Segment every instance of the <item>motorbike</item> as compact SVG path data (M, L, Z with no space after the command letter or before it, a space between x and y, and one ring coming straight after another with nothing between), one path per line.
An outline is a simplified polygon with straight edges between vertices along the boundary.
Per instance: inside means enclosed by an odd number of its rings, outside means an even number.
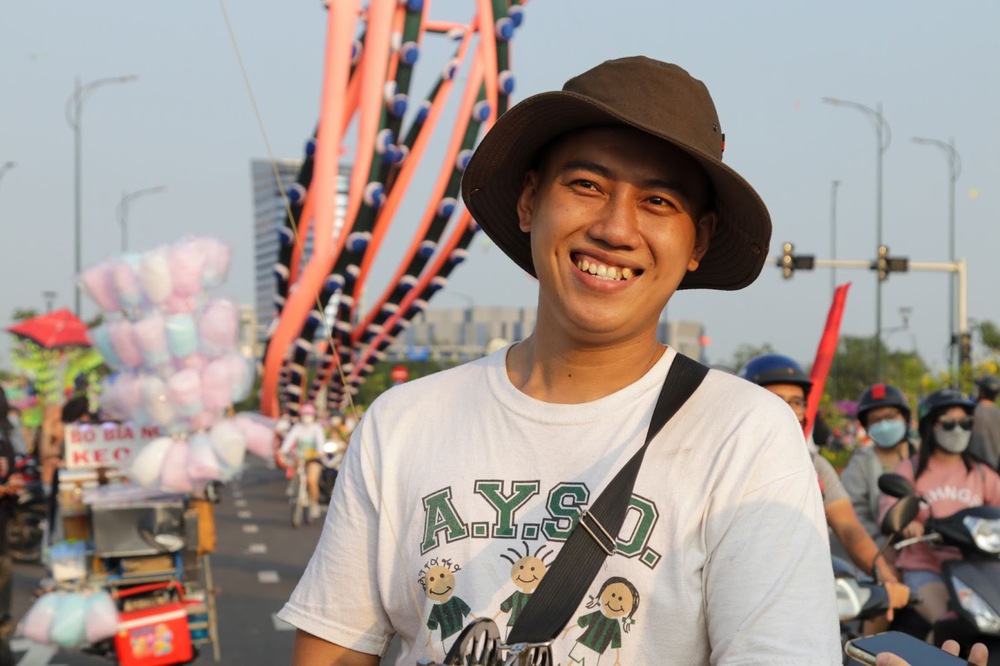
M933 624L933 634L937 645L948 639L956 640L962 647L962 654L966 655L971 645L977 642L985 643L990 652L990 664L1000 664L1000 507L979 506L961 510L947 517L929 517L926 522L924 536L900 540L893 546L898 550L920 542L944 546L955 546L960 552L963 559L946 561L943 565L941 575L948 591L950 612ZM879 488L886 494L900 499L893 508L901 503L919 503L920 499L907 479L895 474L886 474L879 478Z
M24 480L24 484L18 491L13 501L12 511L7 524L7 536L9 553L14 560L20 562L36 562L40 560L48 507L48 500L43 489L36 459L32 456L20 455L15 458L14 472L20 474Z
M863 575L849 562L833 555L832 560L836 596L840 626L842 646L851 640L864 636L864 621L885 615L891 606L887 587L877 578ZM889 538L884 549L890 547L893 539L900 535L903 528L915 518L919 511L919 503L913 500L895 504L886 515L880 528ZM920 600L916 594L911 593L907 606L896 610L889 629L903 631L912 635L926 635L931 626L913 609ZM845 664L857 664L845 656Z

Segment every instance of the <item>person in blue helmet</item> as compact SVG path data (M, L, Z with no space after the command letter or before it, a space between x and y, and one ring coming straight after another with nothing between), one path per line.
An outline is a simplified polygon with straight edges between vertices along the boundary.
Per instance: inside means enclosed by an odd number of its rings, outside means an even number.
M884 473L894 471L901 461L909 458L915 451L908 438L911 411L908 399L898 387L880 383L868 387L858 400L857 419L872 440L873 445L856 449L840 477L841 481L851 498L855 512L872 539L878 540L882 537L879 519L879 505L881 493L878 487L878 478Z
M879 552L879 547L865 529L854 510L851 499L831 464L815 450L811 448L810 453L819 481L827 523L856 566L867 574L879 576L889 590L893 608L901 608L909 601L909 590L900 583L895 569ZM752 359L738 372L741 377L770 391L784 400L792 410L804 429L806 422L806 401L813 382L797 362L786 356L778 354L766 354Z

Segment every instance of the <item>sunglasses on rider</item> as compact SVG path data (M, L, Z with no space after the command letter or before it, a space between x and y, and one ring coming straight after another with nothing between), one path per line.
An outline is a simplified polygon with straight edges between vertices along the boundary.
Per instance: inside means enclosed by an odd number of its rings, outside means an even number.
M937 423L946 431L952 431L957 426L967 431L971 430L973 425L973 416L965 416L959 419L952 417L942 417Z

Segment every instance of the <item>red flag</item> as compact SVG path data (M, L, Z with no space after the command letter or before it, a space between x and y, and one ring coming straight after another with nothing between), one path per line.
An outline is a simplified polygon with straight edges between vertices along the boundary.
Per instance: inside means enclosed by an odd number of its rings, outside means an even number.
M812 385L807 402L805 432L807 436L811 433L827 377L835 355L839 340L839 334L842 316L850 283L837 286L828 315L825 327L812 368L810 377Z

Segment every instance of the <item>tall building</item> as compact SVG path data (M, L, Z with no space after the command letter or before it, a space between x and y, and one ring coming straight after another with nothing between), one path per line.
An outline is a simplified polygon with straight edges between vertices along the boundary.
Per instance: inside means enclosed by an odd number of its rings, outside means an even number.
M274 314L274 297L276 293L276 282L273 270L279 255L278 228L284 225L286 212L281 192L296 182L302 160L284 159L280 160L253 159L250 168L254 208L254 272L255 286L254 309L258 326L267 326ZM275 169L282 184L279 189Z
M302 162L296 159L281 159L274 162L264 159L251 160L251 175L254 203L255 295L254 306L260 339L274 317L274 298L276 294L276 279L273 271L279 256L279 246L278 229L285 224L286 211L281 192L296 182ZM341 165L337 178L337 198L335 231L345 215L349 169ZM303 260L307 260L311 256L312 240L311 234L306 239ZM277 186L280 178L281 187Z

